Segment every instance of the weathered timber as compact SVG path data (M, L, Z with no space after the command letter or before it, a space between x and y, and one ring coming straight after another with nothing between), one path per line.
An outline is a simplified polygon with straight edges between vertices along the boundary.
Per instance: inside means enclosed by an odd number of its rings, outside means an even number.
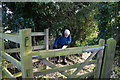
M72 65L63 67L56 67L50 64L49 66L52 67L56 68L54 69L53 70L55 70L53 72L57 72L58 71L61 73L64 75L66 75L68 78L68 74L62 72L69 69L75 68L80 65L84 63L79 63L77 64ZM41 66L40 69L33 69L33 71L34 75L39 75L37 76L42 75L44 75L51 73L50 72L48 73L46 72L45 74L43 72L48 70L41 70L42 68ZM20 72L13 75L16 77L18 77L22 76L22 73ZM95 61L91 61L86 65L94 64L97 62ZM56 69L59 69L60 68L60 70L58 70ZM65 68L69 67L68 68L68 69ZM52 70L52 69L49 70L53 71ZM63 68L63 69L62 70L62 68ZM57 70L57 71L55 71L56 70ZM42 72L41 73L41 71L42 71ZM40 73L39 74L39 72L40 72ZM36 73L37 73L38 74L36 74ZM42 74L42 73L43 73L43 74Z
M18 80L16 79L15 78L7 69L8 68L2 67L3 72L7 75L8 78L14 78L14 80Z
M45 49L44 45L39 45L41 46L32 46L32 50L36 50Z
M64 49L60 49L48 50L34 51L32 51L32 55L38 55L40 59L41 58L45 58L50 57L60 56L67 55L76 54L83 53L83 49L91 48L94 47L98 47L98 45L96 45L94 46L80 47L68 48Z
M5 49L5 52L8 53L15 53L20 52L20 48L15 48L13 49Z
M24 30L20 30L20 35L19 33L20 37L20 51L21 59L22 73L22 78L33 78L33 73L32 62L32 58L31 54L32 50L31 43L31 29L22 29Z
M4 50L4 40L0 38L0 80L2 79L2 57ZM0 33L3 33L3 27L0 26Z
M59 67L57 66L56 66L49 61L45 59L42 59L42 61L45 65L50 67L52 68ZM64 72L65 71L60 71L60 73L67 77L69 76L68 73Z
M91 76L95 75L94 74L94 71L90 72L80 75L75 76L74 78L85 78Z
M5 52L8 53L15 53L20 52L20 48L14 48L12 49L5 49ZM42 45L40 46L32 46L32 50L44 49L42 48L44 48L44 44L42 47Z
M49 29L45 29L44 33L45 32L44 40L45 44L45 49L48 50L49 48L49 36L48 32L49 34Z
M38 67L40 68L35 68L33 69L33 73L37 71L43 70L45 68L42 67ZM22 76L22 72L20 72L13 74L15 77L16 78Z
M34 75L38 76L39 75L45 75L50 73L63 71L70 69L75 68L80 65L85 64L83 63L78 63L80 64L76 64L63 67L56 67L52 69L44 70L41 71L41 70L34 73ZM96 61L91 61L86 64L87 65L94 64L95 62Z
M97 47L85 49L82 51L86 52L90 52L98 50L103 50L104 48L104 46L100 46L102 47Z
M100 50L97 55L96 68L95 66L94 78L100 78L101 67L102 63L103 53L104 50ZM102 46L105 44L105 40L104 39L100 39L99 41L99 45Z
M74 74L72 74L68 77L73 78L74 78L75 75L88 63L90 59L91 59L95 56L98 51L93 51L95 52L91 53L91 55L83 62L84 63L78 66L77 67L76 71L74 72L72 73Z
M17 60L8 54L6 53L4 53L3 56L5 58L13 64L18 68L21 70L21 63Z
M32 32L31 36L45 36L45 32Z
M6 39L9 40L13 42L20 43L19 36L18 35L14 35L2 33L0 33L0 38Z
M109 38L111 39L108 39L106 45L107 43L106 49L105 47L105 52L103 56L104 57L102 66L102 70L100 78L110 78L111 74L113 61L115 53L116 43L116 42L113 38Z

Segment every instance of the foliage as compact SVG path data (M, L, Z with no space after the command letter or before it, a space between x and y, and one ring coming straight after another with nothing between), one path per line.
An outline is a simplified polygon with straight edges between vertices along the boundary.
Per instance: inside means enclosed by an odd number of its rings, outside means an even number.
M108 2L104 3L100 2L102 3L96 3L98 10L98 12L95 17L97 19L98 23L99 32L98 36L99 40L100 38L107 39L111 37L113 37L117 40L118 40L117 37L119 37L120 38L119 34L118 36L118 31L120 30L120 26L118 25L120 25L118 21L118 19L120 16L118 13L118 3L110 2L109 4Z
M92 3L86 2L70 2L66 3L50 2L11 2L6 2L8 3L3 3L2 9L3 17L2 16L3 26L5 31L9 30L12 32L19 32L20 29L28 28L32 28L32 31L42 31L47 28L51 29L50 30L50 36L54 37L58 36L60 31L66 28L70 29L72 37L72 41L71 46L83 46L97 44L100 38L107 39L111 37L115 38L117 42L117 45L120 45L120 21L119 23L120 17L120 7L119 3L115 2L96 2ZM41 44L44 42L43 41L39 41L40 38L36 38L36 40L38 39L39 42L37 42L37 44ZM117 66L115 69L115 73L116 71L119 75L119 71L118 73L119 68ZM119 47L116 49L120 49ZM116 59L119 60L119 59L120 58ZM117 63L119 62L118 60Z
M6 29L7 30L12 30L12 32L18 32L19 29L28 28L32 28L32 31L42 31L46 28L49 28L50 30L50 35L55 36L59 35L58 34L58 31L62 31L61 30L66 28L70 29L72 37L73 37L71 45L74 46L75 46L75 42L76 40L80 40L81 43L84 42L85 38L91 35L91 33L94 33L96 29L96 22L94 19L95 12L94 8L94 4L92 3L56 3L51 3L53 2L47 3L38 2L36 3L20 3L16 2L18 3L3 3L3 25Z
M119 20L120 16L118 12L119 12L118 7L119 7L118 3L110 2L111 3L105 2L96 3L72 2L66 3L48 2L50 3L40 2L16 2L12 3L6 2L8 3L3 3L3 26L5 27L5 31L10 30L13 32L19 32L19 29L28 28L32 28L32 31L42 31L46 28L49 28L50 30L50 36L54 36L54 37L58 35L60 31L66 28L70 29L72 37L72 41L71 46L80 46L87 45L96 44L100 38L107 39L110 37L114 37L119 43L120 34L119 36L120 30L119 32L120 29L119 24L120 26ZM98 33L98 37L93 35L97 35ZM41 39L43 38L38 38Z

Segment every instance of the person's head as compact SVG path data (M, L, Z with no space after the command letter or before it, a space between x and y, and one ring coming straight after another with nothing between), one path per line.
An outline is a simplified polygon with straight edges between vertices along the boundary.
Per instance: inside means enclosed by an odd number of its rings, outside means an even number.
M65 28L64 35L66 38L70 35L70 32L67 28L66 30Z

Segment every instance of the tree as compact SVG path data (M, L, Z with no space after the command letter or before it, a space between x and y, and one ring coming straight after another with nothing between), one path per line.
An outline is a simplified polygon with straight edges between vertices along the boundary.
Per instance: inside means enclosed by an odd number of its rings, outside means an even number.
M43 31L43 29L48 28L50 29L50 34L54 36L57 36L53 34L57 34L60 29L64 29L66 28L70 29L71 33L73 37L72 46L75 46L75 42L80 40L81 43L84 42L85 38L90 35L90 34L95 32L96 29L94 29L96 26L96 24L94 20L95 10L94 12L94 7L93 3L72 3L74 2L66 3L51 3L53 2L47 3L38 2L40 3L33 2L35 3L20 3L16 2L18 3L3 3L3 26L6 27L6 30L9 29L13 31L14 32L18 32L19 29L28 28L28 27L32 28L33 31ZM8 10L12 12L11 13L9 12L8 14Z
M97 3L98 12L95 17L97 19L98 23L99 33L98 38L101 39L99 38L107 39L111 37L113 37L118 41L119 41L120 35L118 35L120 31L120 29L119 24L120 26L119 19L120 15L118 14L119 10L118 11L119 7L118 9L118 3L112 2L108 3L107 1L106 3L100 2L102 3Z

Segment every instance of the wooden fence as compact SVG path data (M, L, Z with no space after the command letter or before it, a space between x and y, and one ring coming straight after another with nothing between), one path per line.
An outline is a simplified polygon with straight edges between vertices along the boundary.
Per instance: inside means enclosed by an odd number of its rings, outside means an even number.
M14 65L19 69L21 70L21 72L13 74L1 63L0 68L1 68L0 74L2 75L3 73L3 77L4 79L4 75L8 78L14 78L22 76L22 78L33 78L34 76L43 75L50 74L48 73L58 72L62 74L68 78L84 78L90 76L94 76L94 78L109 78L111 73L112 66L111 66L112 64L115 52L116 45L116 41L112 38L111 38L106 41L102 39L101 38L98 45L89 46L85 47L76 47L64 49L59 49L49 50L48 47L48 34L49 32L47 28L45 31L46 32L31 32L31 29L24 29L19 31L21 32L17 35L6 34L4 33L0 33L0 60L2 63L2 59L4 58L10 62ZM71 55L72 54L79 54L84 52L92 52L92 53L84 62L67 66L61 67L56 66L48 60L46 58L50 57ZM31 36L45 36L45 46L46 50L33 51L32 49L31 40ZM32 63L32 56L36 56L40 59L41 59L43 63L47 66L51 67L51 69L41 70L37 68L36 70L33 70ZM5 50L4 47L4 39L6 39L20 44L20 48L14 49ZM85 74L79 75L77 75L78 71L79 73L82 68L83 70L83 67L91 64L95 64L96 66L94 70L94 71ZM16 59L8 54L13 52L20 52L21 60L21 61L16 60ZM76 68L76 70L71 74L66 73L65 70L73 69L71 68ZM97 54L97 59L93 61L90 60ZM107 44L106 45L106 46L103 45ZM2 32L2 30L0 31Z

